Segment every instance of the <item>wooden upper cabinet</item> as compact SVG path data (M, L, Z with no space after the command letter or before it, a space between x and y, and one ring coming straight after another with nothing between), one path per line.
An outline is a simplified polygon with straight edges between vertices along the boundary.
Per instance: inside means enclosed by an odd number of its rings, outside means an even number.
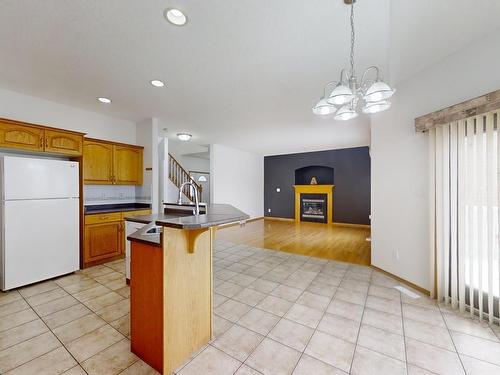
M113 184L113 145L109 143L95 140L89 140L85 139L83 147L84 184Z
M84 184L107 184L130 185L143 185L143 148L138 146L119 144L93 139L85 139L83 148L84 170Z
M44 147L44 129L42 128L23 125L14 121L2 120L0 118L0 147L14 148L35 151L43 151Z
M122 185L143 185L143 149L138 147L115 145L114 148L114 183Z
M61 154L71 156L77 156L82 155L83 133L81 133L53 128L6 119L0 119L0 147L19 149L37 152L44 152L54 154Z
M68 155L82 155L83 140L83 136L79 134L55 130L45 130L45 152L58 153Z

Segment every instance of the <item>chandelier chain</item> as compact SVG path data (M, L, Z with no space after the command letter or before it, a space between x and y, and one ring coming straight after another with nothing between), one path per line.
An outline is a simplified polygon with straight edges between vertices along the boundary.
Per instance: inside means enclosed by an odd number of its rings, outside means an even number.
M350 17L351 29L351 43L350 60L351 74L349 75L353 76L355 75L354 64L354 53L355 39L354 18L354 0L351 3L351 13Z

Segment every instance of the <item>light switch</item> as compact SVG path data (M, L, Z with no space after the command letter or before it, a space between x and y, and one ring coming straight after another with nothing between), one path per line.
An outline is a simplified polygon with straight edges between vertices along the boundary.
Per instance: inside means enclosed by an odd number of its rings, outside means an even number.
M276 192L278 192L278 193L282 190L279 188L280 187L276 188Z

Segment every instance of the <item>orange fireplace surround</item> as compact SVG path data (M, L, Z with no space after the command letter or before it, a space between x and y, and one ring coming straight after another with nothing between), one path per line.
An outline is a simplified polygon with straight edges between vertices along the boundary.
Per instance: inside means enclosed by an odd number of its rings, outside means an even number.
M335 185L294 185L295 193L295 221L300 223L300 194L327 194L327 224L333 224L333 192Z

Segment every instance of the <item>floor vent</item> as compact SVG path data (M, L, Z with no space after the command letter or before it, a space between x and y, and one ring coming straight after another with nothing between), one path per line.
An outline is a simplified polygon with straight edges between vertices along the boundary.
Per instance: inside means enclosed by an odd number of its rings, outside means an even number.
M406 288L402 286L394 286L394 288L410 297L410 298L417 299L421 297L417 294Z

